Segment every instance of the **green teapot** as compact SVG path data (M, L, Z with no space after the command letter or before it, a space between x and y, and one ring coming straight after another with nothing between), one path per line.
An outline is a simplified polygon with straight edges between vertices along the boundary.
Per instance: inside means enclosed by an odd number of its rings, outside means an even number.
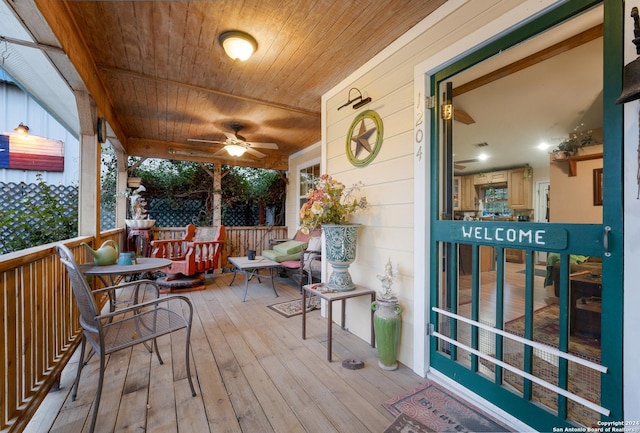
M106 240L101 246L98 250L94 250L86 243L81 243L81 245L84 245L87 249L94 257L94 263L101 266L108 265L112 265L116 263L118 259L119 253L119 247L117 243L113 240ZM108 244L114 244L112 246Z

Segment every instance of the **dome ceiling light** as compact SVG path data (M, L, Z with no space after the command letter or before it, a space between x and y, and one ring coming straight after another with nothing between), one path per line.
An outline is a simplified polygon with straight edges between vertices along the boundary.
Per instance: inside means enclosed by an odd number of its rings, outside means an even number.
M219 37L219 41L227 55L231 58L235 60L245 61L250 58L253 53L257 50L257 42L252 36L244 32L234 30L222 33Z
M236 144L228 144L224 146L225 149L229 154L230 155L234 157L238 157L242 156L245 152L246 148L240 145Z

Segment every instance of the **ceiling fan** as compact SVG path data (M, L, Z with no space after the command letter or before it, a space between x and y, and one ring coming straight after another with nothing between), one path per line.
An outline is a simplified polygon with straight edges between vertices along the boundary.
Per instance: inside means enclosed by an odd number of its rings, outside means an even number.
M478 162L481 160L478 158L473 158L471 159L462 160L458 161L454 161L454 169L459 170L464 170L466 167L466 165L461 165L471 163Z
M245 139L239 132L243 127L238 123L232 123L230 126L234 133L224 132L222 133L228 138L224 141L209 140L189 138L187 141L192 142L198 142L218 144L224 145L223 149L220 150L213 155L216 156L220 155L226 151L230 155L234 157L241 157L245 152L259 158L263 158L267 156L255 148L272 149L278 149L278 145L274 143L250 142Z
M484 160L488 157L482 153L478 157L464 160L454 160L453 165L454 165L454 169L458 170L462 170L466 169L466 166L462 164L465 164L479 162ZM480 148L484 148L490 145L486 142L483 142L472 145L475 147ZM454 156L455 158L455 153Z

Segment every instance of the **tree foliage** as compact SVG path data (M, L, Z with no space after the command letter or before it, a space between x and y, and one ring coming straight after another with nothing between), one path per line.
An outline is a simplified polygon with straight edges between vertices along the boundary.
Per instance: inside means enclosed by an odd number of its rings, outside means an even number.
M22 196L13 207L0 215L0 223L4 229L0 233L0 250L2 254L62 240L73 238L77 235L77 209L68 209L65 203L55 192L53 187L44 182L41 174L37 174L37 189Z
M146 189L145 194L146 199L163 198L169 206L179 207L182 200L200 200L203 204L203 222L212 221L215 210L213 205L215 194L222 194L222 212L237 206L249 207L257 206L261 209L268 206L283 209L286 196L286 182L281 174L274 170L260 169L225 165L221 166L221 190L215 190L211 175L217 169L214 164L158 159L148 159L138 165L130 176L140 177ZM111 209L115 208L115 198L118 192L115 191L117 168L114 152L103 152L102 192L103 196L102 204ZM141 159L129 156L128 166L131 167L138 163ZM278 223L285 221L283 217Z
M199 200L204 204L201 212L203 225L212 221L215 210L213 206L215 194L222 194L222 211L241 206L248 211L257 205L261 212L261 224L264 220L264 208L274 207L283 211L286 195L286 180L278 171L232 166L222 166L221 191L215 191L211 175L215 170L216 165L182 161L162 160L147 160L138 166L133 175L140 177L146 189L145 197L162 199L179 207L181 200ZM49 185L38 175L37 187L20 197L12 208L0 214L0 223L4 229L0 234L0 253L7 253L35 246L71 238L77 235L78 208L69 209L69 200L61 199L53 186ZM124 191L116 191L117 163L113 150L107 147L102 156L101 188L102 208L110 211L115 209L116 197ZM276 215L275 225L284 223L284 215ZM130 157L128 163L132 166L140 159ZM71 201L77 203L77 192Z
M286 197L286 182L281 174L274 170L252 168L232 166L225 166L222 188L223 210L236 206L244 206L247 210L256 205L260 211L260 224L264 224L264 209L269 206L280 210L281 214L276 216L274 224L279 225L284 223L283 211Z

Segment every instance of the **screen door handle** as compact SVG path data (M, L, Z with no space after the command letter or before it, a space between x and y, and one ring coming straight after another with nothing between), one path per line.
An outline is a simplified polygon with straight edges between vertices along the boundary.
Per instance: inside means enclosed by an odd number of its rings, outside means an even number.
M611 231L611 227L609 226L604 226L603 240L604 256L609 257L611 256L611 252L609 250L609 234Z

